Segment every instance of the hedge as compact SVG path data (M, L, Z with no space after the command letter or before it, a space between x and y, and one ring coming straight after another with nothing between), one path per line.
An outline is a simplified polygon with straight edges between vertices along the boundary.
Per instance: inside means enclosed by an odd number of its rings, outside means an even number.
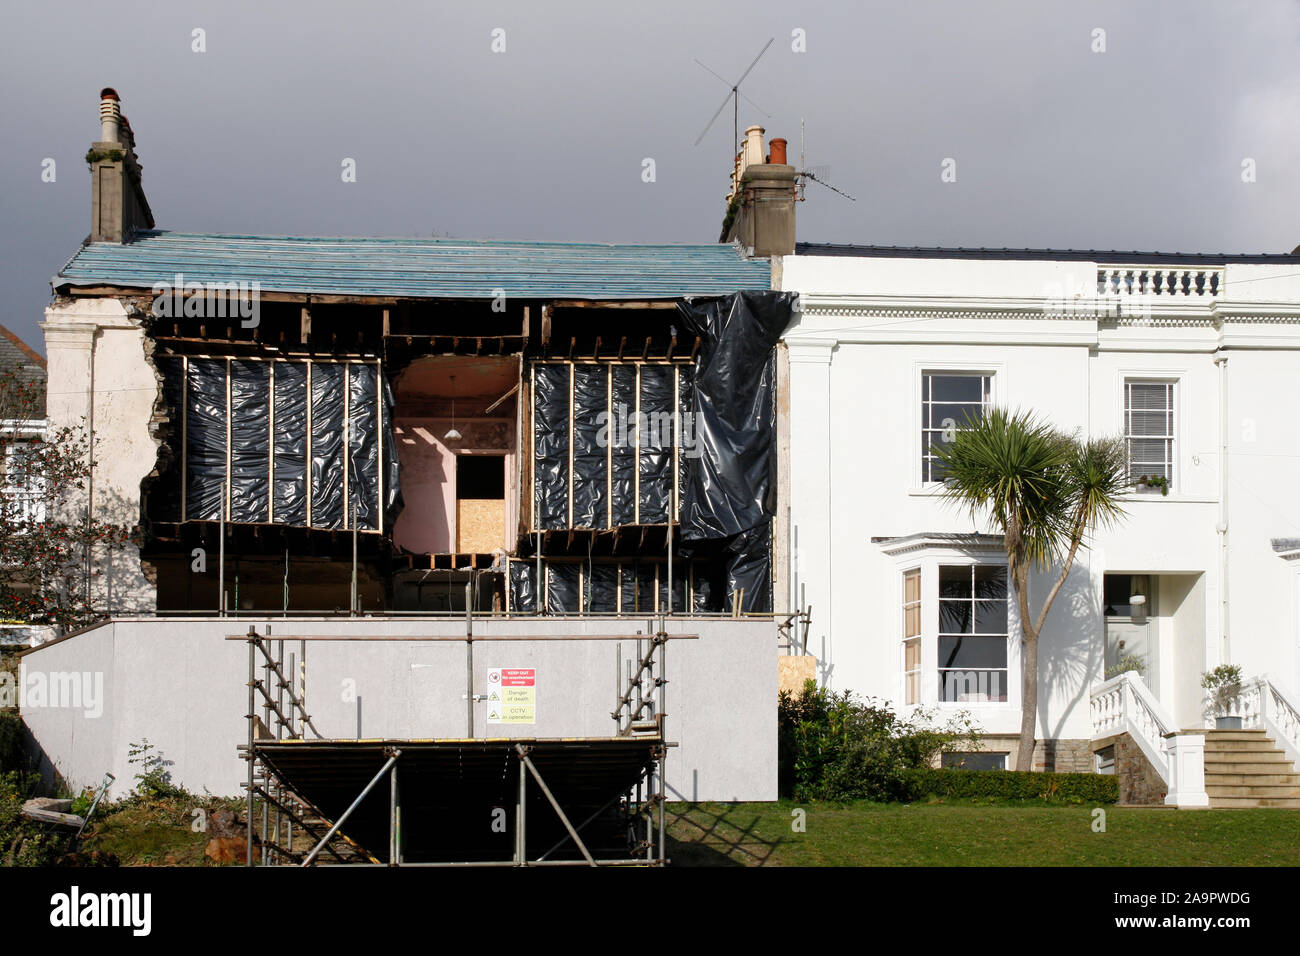
M22 719L17 712L0 711L0 773L25 769L26 762L23 749Z
M1113 775L1082 773L1061 773L990 770L979 771L959 769L914 768L906 772L909 796L914 800L930 796L957 797L977 797L1096 804L1113 804L1119 800L1118 778Z

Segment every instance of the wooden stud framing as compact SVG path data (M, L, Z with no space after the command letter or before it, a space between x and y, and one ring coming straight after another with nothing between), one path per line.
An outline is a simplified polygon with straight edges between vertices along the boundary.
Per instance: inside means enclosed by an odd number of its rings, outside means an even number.
M276 363L270 362L268 370L268 501L267 523L274 524L275 472L275 373Z
M680 455L681 433L680 410L680 367L674 367L673 372L673 439L672 485L670 495L669 524L669 539L671 548L672 525L679 520Z
M188 471L188 442L187 438L188 420L188 400L189 360L188 356L182 356L181 420L181 506L180 517L182 522L187 521Z
M312 359L307 359L306 366L306 455L305 461L306 479L306 509L305 522L307 527L312 527L313 509L313 476L312 472L313 460L312 434L313 430L313 388Z
M382 535L384 528L385 497L384 488L385 467L384 446L384 437L386 426L386 418L383 398L384 394L383 386L384 381L382 360L376 364L376 399L378 430L377 484L378 494L376 520L376 528ZM384 309L385 329L387 328L388 310Z
M231 359L226 357L225 405L226 423L225 486L223 498L223 506L226 521L230 521L231 515L232 477L232 400Z
M613 413L612 390L612 376L613 366L609 365L607 369L606 420L607 453L606 474L606 528L613 528L612 515L612 470L613 448L618 434Z
M351 367L349 363L343 363L344 374L343 393L344 413L342 453L343 465L342 499L343 515L342 529L350 530L349 514L350 510L350 451L352 439L351 432L350 406L351 384Z
M571 530L574 523L573 500L574 470L573 466L574 456L574 420L575 380L576 374L574 364L570 363L569 368L568 408L568 482L568 525Z
M633 421L636 434L634 460L634 524L640 524L639 500L640 496L640 454L641 430L639 426L641 421L640 405L641 393L641 367L638 363L636 367L635 386L635 408Z

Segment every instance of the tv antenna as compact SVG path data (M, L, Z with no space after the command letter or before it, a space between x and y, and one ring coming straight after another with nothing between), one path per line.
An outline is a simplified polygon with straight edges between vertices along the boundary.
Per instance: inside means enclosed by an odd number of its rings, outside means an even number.
M857 201L853 197L828 182L830 170L828 165L808 167L805 161L805 122L801 117L801 135L800 170L797 176L799 182L797 199L802 202L805 197L806 183L811 180L852 201Z
M771 116L738 89L775 39L774 37L769 39L748 67L734 83L728 83L723 77L696 58L696 63L731 88L729 92L694 144L698 146L724 109L728 100L733 102L733 148L739 144L738 131L738 100L742 97L766 117Z

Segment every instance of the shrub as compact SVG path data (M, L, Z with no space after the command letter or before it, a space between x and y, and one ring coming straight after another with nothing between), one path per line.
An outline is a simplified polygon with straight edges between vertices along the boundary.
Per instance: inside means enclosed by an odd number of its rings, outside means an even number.
M27 764L23 747L22 721L19 714L12 712L0 712L0 773L25 770Z
M1096 805L1116 803L1119 799L1118 776L1084 773L1056 773L994 770L990 771L973 771L957 769L935 769L926 767L907 771L907 797L914 800L930 796L969 798L992 798L1014 800L1039 800Z
M783 692L779 698L779 787L782 794L800 800L835 800L866 799L882 801L906 799L909 789L907 771L929 765L938 754L953 749L978 749L978 733L965 714L960 714L943 727L932 726L929 715L923 712L905 721L885 703L857 698L850 692L836 693L819 688L809 679L800 697Z
M67 848L68 836L51 827L26 819L21 813L23 803L35 794L39 779L17 772L0 773L0 866L47 866L53 864Z
M174 762L165 759L145 737L139 742L132 742L129 746L129 763L142 769L135 776L136 784L132 793L136 798L144 800L155 800L188 797L187 791L173 784L169 768Z

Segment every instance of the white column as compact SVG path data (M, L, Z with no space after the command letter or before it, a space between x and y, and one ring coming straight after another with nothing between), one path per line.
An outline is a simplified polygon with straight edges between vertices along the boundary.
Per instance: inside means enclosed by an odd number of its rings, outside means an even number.
M836 343L833 339L788 338L790 368L790 496L793 545L791 577L796 605L802 591L813 610L807 650L818 658L821 671L833 661L832 614L833 529L831 455L831 362Z
M1165 738L1165 752L1170 773L1169 785L1165 804L1180 807L1209 807L1209 800L1205 790L1204 757L1205 735L1191 733L1174 735Z

